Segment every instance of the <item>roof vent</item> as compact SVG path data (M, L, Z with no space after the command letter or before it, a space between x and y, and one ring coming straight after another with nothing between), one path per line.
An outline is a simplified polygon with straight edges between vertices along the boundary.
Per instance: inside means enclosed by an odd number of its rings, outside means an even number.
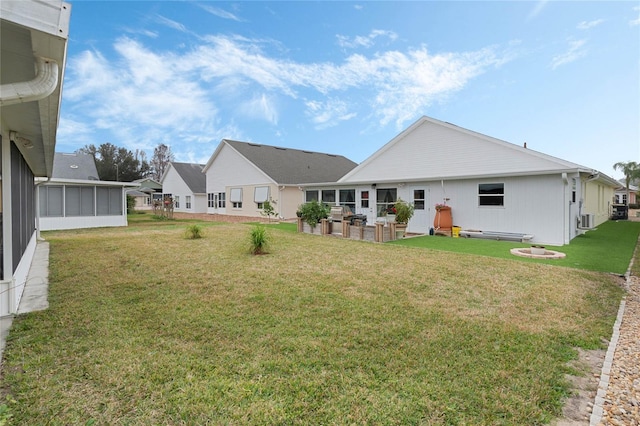
M77 169L80 167L78 166L79 165L74 164L70 165L70 168L73 169Z

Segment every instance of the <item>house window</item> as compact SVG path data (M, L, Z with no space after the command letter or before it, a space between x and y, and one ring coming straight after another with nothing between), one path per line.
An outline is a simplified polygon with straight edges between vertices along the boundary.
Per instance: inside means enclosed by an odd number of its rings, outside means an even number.
M207 202L208 208L216 208L216 200L215 195L217 194L212 193L208 193L207 196Z
M376 189L377 201L376 205L377 209L377 216L385 216L390 210L394 205L397 199L397 188L389 188L385 189Z
M572 178L572 202L575 203L576 201L576 192L577 182L576 178Z
M185 201L185 205L186 209L191 209L191 196L186 196Z
M242 207L242 202L232 202L232 207L236 209L241 209Z
M306 191L305 192L305 202L317 201L319 200L318 195L318 190L308 190Z
M322 200L323 204L334 205L336 200L335 197L335 190L322 190Z
M414 209L417 210L424 210L425 208L425 190L421 189L417 189L413 191L413 197Z
M256 187L254 191L254 202L258 204L258 208L261 209L264 202L268 200L269 196L269 188L268 186L265 186L261 187Z
M479 206L504 206L504 183L488 183L486 184L479 184L478 189Z
M232 207L237 209L242 208L242 188L232 188L231 191L230 196L230 200L232 204Z
M226 206L226 194L225 192L221 192L217 194L218 196L217 202L218 208L225 208Z
M180 208L180 204L179 200L180 200L178 195L177 194L174 198L174 208L178 209Z
M44 217L63 217L63 186L43 186L39 188L40 192L40 214Z
M361 208L368 208L369 206L369 191L361 191Z
M340 205L344 207L350 209L351 213L355 213L355 189L339 189L339 197ZM346 208L345 210L346 213Z
M257 205L257 209L262 210L264 207L264 203L262 202L258 203L256 203Z

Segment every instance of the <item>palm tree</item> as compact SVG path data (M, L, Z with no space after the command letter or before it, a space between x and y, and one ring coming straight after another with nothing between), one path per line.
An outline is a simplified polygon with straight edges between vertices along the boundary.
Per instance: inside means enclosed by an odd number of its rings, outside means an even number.
M630 193L629 188L631 181L640 178L640 164L633 161L628 162L618 162L613 165L613 169L616 170L620 169L625 176L626 192L626 203L628 206L630 200L629 193Z

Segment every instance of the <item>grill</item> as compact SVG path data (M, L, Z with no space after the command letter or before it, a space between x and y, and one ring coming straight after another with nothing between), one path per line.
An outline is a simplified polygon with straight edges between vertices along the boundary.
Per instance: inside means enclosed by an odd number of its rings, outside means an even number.
M356 221L359 221L362 226L366 225L367 220L367 216L362 214L352 214L350 209L348 207L344 208L344 206L335 206L331 207L330 214L331 220L334 222L338 222L347 221L352 225L356 224Z

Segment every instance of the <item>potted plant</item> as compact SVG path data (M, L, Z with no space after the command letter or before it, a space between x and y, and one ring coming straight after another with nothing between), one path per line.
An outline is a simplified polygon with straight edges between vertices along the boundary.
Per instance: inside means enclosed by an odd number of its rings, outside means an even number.
M409 220L411 219L414 213L414 205L411 204L404 201L399 197L394 206L395 213L396 229L397 237L404 237Z
M315 200L307 203L300 206L299 207L300 216L304 222L306 222L312 229L319 223L321 219L328 218L330 211L329 207Z

